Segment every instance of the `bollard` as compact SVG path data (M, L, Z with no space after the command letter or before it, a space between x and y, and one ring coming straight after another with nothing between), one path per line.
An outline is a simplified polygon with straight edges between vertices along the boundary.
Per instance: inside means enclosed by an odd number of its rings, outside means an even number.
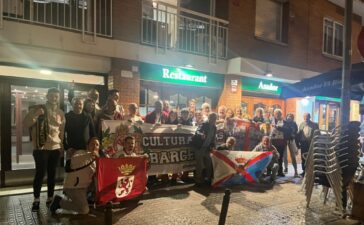
M105 225L112 225L112 203L110 202L108 202L105 207L104 217L105 219Z
M231 190L230 189L226 189L225 192L223 199L221 211L219 219L219 221L218 225L225 225L226 218L228 210L229 203L230 199Z

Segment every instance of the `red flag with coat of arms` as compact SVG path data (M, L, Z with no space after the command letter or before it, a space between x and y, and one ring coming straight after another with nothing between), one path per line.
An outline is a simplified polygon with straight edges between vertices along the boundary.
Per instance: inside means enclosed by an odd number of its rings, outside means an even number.
M111 201L114 202L118 202L131 199L143 194L146 188L147 178L147 158L143 157L126 157L117 159L109 158L97 158L97 183L96 204L104 204Z

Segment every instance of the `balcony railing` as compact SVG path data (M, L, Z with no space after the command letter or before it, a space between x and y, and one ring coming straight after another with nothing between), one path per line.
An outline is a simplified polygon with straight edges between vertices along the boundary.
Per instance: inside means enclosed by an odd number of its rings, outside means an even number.
M0 22L4 19L21 21L63 29L70 30L83 33L83 38L88 35L96 37L96 35L108 37L112 37L112 0L0 0L0 12L2 11Z
M228 21L220 19L200 13L157 1L143 0L142 27L142 43L155 46L158 48L170 49L174 49L178 51L207 56L212 59L225 58L227 57L228 42Z

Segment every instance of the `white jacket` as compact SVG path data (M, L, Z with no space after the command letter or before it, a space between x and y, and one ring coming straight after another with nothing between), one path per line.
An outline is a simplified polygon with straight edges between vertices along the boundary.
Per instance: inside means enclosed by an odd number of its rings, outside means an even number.
M76 171L70 172L66 172L66 176L64 182L64 189L76 189L87 188L91 183L96 170L96 163L92 154L87 152L83 150L77 150L73 155L70 160L70 169ZM83 168L84 166L88 165L87 167ZM79 169L78 171L78 167L83 169Z

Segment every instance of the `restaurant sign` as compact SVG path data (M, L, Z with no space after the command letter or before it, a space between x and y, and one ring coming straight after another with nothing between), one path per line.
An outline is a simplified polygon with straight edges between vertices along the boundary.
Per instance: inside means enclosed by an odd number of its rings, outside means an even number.
M284 83L268 80L255 78L247 77L243 77L242 80L242 91L255 92L270 94L278 95L280 94L282 90L282 86L284 86Z
M213 73L183 68L166 66L144 63L140 63L140 72L141 80L145 80L162 82L179 84L183 85L200 86L205 87L222 88L224 84L224 76L220 74Z

